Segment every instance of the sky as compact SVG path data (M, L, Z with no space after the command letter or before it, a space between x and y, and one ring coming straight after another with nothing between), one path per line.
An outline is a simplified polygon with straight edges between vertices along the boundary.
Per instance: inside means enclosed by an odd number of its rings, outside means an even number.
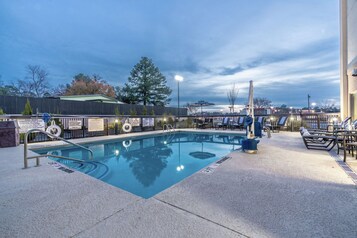
M234 83L239 89L238 104L246 104L248 97L249 80L254 80L254 97L267 97L275 107L283 104L297 108L307 106L307 95L311 94L311 101L318 104L331 103L339 104L339 0L301 0L297 1L275 0L227 0L223 1L211 0L124 0L105 0L101 1L81 0L0 0L0 70L1 80L5 83L15 82L19 79L24 79L27 65L39 65L49 72L48 78L51 85L70 83L74 75L80 73L101 75L106 81L115 86L121 86L126 82L132 68L144 56L149 57L165 76L173 91L171 97L171 106L177 106L177 83L173 78L177 73L185 78L180 84L180 104L202 100L217 104L213 108L228 110L227 93Z

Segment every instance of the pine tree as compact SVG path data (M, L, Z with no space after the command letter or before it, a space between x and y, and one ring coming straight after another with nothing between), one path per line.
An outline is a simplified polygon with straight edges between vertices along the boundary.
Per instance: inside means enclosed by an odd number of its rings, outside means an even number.
M167 82L165 76L161 74L160 70L153 64L152 60L146 57L142 57L139 63L135 65L130 74L128 81L125 85L123 90L124 92L130 100L131 103L141 103L144 105L158 105L163 106L169 103L170 100L169 97L172 91L167 85Z
M32 115L32 109L30 103L30 102L27 98L27 101L25 105L24 110L22 113L22 115Z
M114 113L117 117L118 116L120 115L120 111L118 106L117 106L114 111Z
M147 109L146 106L144 106L142 111L142 115L147 115L148 111L147 113Z
M134 109L130 109L129 113L131 117L132 116L136 116L137 115L137 111Z

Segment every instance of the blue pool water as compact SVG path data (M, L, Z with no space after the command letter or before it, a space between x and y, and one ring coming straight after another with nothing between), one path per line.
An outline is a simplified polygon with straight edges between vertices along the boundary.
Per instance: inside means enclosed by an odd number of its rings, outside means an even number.
M51 158L54 160L66 165L68 167L84 173L144 198L149 198L175 184L221 158L233 150L240 148L241 141L244 137L233 135L203 134L186 133L175 133L146 137L136 137L131 139L99 142L84 145L94 151L94 160L88 160L89 156L88 151L74 147L65 147L53 149L46 149L36 150L37 153L44 154L54 154L84 160L87 162L79 162L62 159Z

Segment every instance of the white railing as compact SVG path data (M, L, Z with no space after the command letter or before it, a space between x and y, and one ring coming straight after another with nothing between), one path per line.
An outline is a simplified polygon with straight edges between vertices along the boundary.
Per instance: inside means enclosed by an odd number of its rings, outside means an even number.
M164 124L163 127L163 131L166 132L170 132L175 131L175 130L171 124Z
M70 160L79 161L83 162L83 160L76 159L62 156L54 155L47 155L49 154L43 155L27 156L27 149L28 139L28 135L33 132L37 132L45 134L50 137L53 138L60 140L72 145L88 151L90 154L90 159L94 160L92 159L94 158L93 154L93 151L88 148L85 147L67 140L63 138L59 137L45 131L38 129L32 129L28 131L27 131L25 135L24 142L24 168L28 168L28 159L36 159L36 166L39 166L40 163L39 160L40 157L45 157L49 156L57 158L65 159Z

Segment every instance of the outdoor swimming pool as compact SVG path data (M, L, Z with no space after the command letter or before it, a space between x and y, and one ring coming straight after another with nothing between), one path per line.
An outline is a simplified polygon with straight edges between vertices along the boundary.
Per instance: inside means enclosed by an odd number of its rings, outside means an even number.
M40 154L48 154L59 155L84 160L87 162L80 162L54 158L50 158L65 165L68 167L84 173L117 187L144 198L149 198L175 184L221 158L233 150L240 148L241 141L243 137L239 135L207 134L175 132L162 135L156 135L148 137L134 137L130 139L122 140L116 140L84 144L84 145L94 151L94 160L89 160L89 156L88 151L74 147L65 147L53 149L48 148L34 151Z

